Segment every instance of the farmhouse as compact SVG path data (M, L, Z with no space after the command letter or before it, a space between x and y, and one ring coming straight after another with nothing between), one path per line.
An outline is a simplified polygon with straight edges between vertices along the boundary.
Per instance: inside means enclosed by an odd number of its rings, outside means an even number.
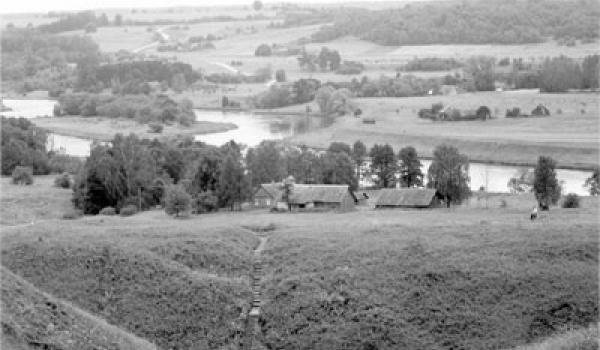
M289 203L292 209L309 209L316 208L337 210L345 212L353 210L358 201L354 193L350 189L348 185L303 184L294 184L292 190L289 200ZM279 183L261 184L254 196L254 206L260 208L276 207L278 204L283 202L283 192Z
M438 206L440 203L439 199L436 195L436 190L432 189L402 188L400 189L383 189L379 191L378 197L375 203L375 208L430 208Z

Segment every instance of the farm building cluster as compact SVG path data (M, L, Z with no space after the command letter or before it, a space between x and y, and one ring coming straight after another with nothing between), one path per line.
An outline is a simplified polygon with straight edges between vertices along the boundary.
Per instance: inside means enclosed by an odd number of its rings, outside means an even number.
M441 206L441 200L436 191L432 189L410 188L384 189L366 192L353 192L348 185L308 184L292 184L286 199L284 183L267 183L261 185L254 194L253 207L258 208L270 209L274 211L330 211L347 212L357 209L357 206L376 209L396 208L413 209L422 209L433 208Z

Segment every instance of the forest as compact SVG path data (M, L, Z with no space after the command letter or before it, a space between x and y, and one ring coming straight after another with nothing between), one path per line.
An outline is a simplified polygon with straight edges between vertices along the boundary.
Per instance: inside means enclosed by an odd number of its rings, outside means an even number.
M339 11L332 25L325 25L311 37L316 42L325 42L347 35L351 35L383 45L469 44L517 44L546 42L549 38L560 39L569 38L587 41L598 38L597 24L600 19L600 10L594 0L571 1L553 0L540 2L515 0L509 1L493 0L491 1L463 2L454 1L419 4L409 4L400 9L388 9L379 11L355 10Z

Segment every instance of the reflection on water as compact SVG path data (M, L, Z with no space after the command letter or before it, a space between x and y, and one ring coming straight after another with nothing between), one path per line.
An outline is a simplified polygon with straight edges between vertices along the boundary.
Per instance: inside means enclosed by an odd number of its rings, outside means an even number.
M237 129L216 133L196 135L195 139L210 144L221 145L231 140L252 147L257 145L264 140L278 140L314 129L322 127L326 121L319 117L303 116L256 115L251 113L243 112L236 112L224 113L220 111L203 111L196 110L196 121L204 121L224 123L232 123L238 125Z
M53 116L53 108L57 101L51 100L23 100L3 99L2 101L5 106L13 109L10 111L1 112L0 115L8 117L20 117L29 118Z

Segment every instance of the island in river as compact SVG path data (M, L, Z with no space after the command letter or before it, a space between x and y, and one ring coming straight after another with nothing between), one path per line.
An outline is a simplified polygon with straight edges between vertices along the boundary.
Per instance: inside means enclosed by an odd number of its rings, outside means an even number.
M112 140L115 134L119 133L124 134L134 133L141 138L146 138L167 137L180 135L195 136L193 135L223 132L237 128L236 124L204 121L196 121L190 126L183 126L178 124L166 125L161 133L152 133L148 124L142 124L130 119L119 119L104 117L91 117L67 116L65 117L39 117L31 119L37 126L53 133L75 137L105 141Z

